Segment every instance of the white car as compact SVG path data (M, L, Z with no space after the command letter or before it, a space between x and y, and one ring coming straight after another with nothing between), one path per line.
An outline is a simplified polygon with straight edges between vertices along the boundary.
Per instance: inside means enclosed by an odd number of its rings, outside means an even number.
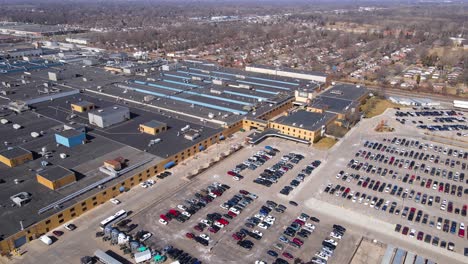
M315 225L314 225L310 223L305 223L305 225L304 226L309 229L315 230Z
M343 237L341 235L334 232L331 232L330 235L330 237L337 239L341 239Z
M120 204L120 201L114 198L113 198L109 200L111 201L110 202L116 205Z
M256 199L259 197L255 194L251 193L250 192L247 196L252 199Z
M159 223L164 224L162 225L166 225L169 223L163 219L159 219Z
M411 229L410 232L409 236L412 238L414 238L416 231L415 229Z
M264 229L268 229L269 226L262 222L260 222L257 226L260 228Z
M331 239L326 239L328 240L324 240L324 241L329 243L335 246L338 244L335 240Z
M207 241L210 241L210 237L206 234L200 234L200 238L201 238Z
M328 256L322 252L318 252L314 255L322 259L327 261L328 260Z
M210 226L212 223L211 221L204 219L203 218L200 222L203 224Z
M230 211L236 214L236 215L240 214L240 211L233 207L228 210Z
M234 179L232 180L239 181L240 181L240 178L236 176L232 177Z
M296 219L300 219L299 220L304 222L308 220L304 217L300 216Z
M151 186L152 184L153 186L156 182L153 180L147 180L146 183Z
M229 205L225 204L221 204L220 207L224 209L229 209L230 208Z
M148 232L146 233L141 237L140 241L143 241L141 242L145 241L151 237L152 235L152 234Z
M437 225L438 226L436 227L439 231L442 227L442 226L441 222L438 222Z
M260 214L256 214L255 216L254 214L254 217L259 219L263 221L265 218L264 216Z
M70 223L71 224L66 224L65 223L64 228L70 231L72 231L77 228L76 227L75 225Z
M139 184L140 186L144 188L148 188L148 184L145 182L143 182Z
M459 229L461 230L465 230L465 226L464 223L460 223L460 225Z
M264 261L260 260L256 260L255 263L256 264L268 264Z
M177 208L181 210L186 211L187 209L187 207L183 205L179 204L178 206L177 204Z
M254 233L260 236L261 238L263 235L263 233L257 230L253 230L252 233Z
M181 214L188 217L191 217L191 214L185 211L184 210Z
M215 224L214 225L222 229L224 226L224 225L217 221L213 223Z

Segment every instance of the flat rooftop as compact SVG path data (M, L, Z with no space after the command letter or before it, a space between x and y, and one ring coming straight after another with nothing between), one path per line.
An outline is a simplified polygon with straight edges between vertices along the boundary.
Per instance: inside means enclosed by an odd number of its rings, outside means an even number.
M310 104L310 106L314 108L322 109L325 111L329 111L331 112L343 114L351 110L351 108L358 106L356 101L332 97L322 96L317 96Z
M268 65L250 64L251 65L247 65L247 67L252 67L268 69L277 70L281 71L299 73L325 77L328 75L325 73L316 71L312 71L304 70L293 68L278 66L280 67Z
M49 180L50 181L55 181L63 178L71 174L75 174L72 171L61 166L49 166L51 167L47 167L43 170L39 171L37 171L37 175L39 175Z
M165 123L154 120L151 120L151 121L144 123L141 125L148 127L155 128L163 126L167 126L166 125Z
M14 147L12 148L0 151L0 155L6 158L11 159L25 155L31 153L31 152L20 147Z
M364 95L368 93L368 91L366 87L348 84L337 84L323 92L320 96L324 96L329 97L355 101L362 97Z
M326 112L322 113L311 112L303 110L300 110L293 112L286 116L282 116L278 118L273 122L277 123L292 126L302 129L314 131L321 128L322 126L327 124L330 120L336 117L336 114Z
M1 189L0 196L0 235L1 239L20 231L19 221L23 221L25 228L55 213L55 208L39 215L39 210L75 192L108 176L99 171L99 167L103 165L106 160L121 156L128 160L127 166L139 163L145 160L152 159L148 164L156 164L164 159L106 138L97 134L93 134L91 140L86 144L80 145L71 149L55 143L54 135L57 130L63 128L63 124L51 118L42 117L37 119L37 113L27 112L20 115L6 116L10 121L24 124L25 130L32 125L45 123L47 127L43 127L44 134L39 138L24 137L24 141L15 141L15 144L33 153L34 159L12 169L0 163L0 177L4 182L0 184ZM77 181L73 184L54 191L37 182L36 173L43 174L41 161L47 161L49 165L45 168L62 167L75 172ZM21 192L28 192L31 196L31 201L21 207L13 206L10 197ZM63 204L63 209L100 191L95 188ZM108 186L128 177L132 176L143 168L139 167L105 184ZM52 178L60 177L63 172L52 170L47 173ZM1 129L14 129L0 125L1 134L6 136L10 142L14 136L9 133L4 134ZM43 157L39 154L44 148L49 154L49 158ZM62 152L68 156L64 159L59 156ZM15 180L20 182L16 185ZM20 128L18 132L23 133ZM1 148L5 149L2 143Z
M57 133L59 135L66 138L69 138L83 134L84 133L74 129L68 129Z

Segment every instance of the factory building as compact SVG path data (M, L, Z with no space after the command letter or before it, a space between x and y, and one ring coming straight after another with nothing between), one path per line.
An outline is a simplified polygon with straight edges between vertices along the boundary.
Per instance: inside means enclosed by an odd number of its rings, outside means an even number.
M86 101L79 101L81 102L72 103L71 106L72 111L76 111L81 113L84 112L89 111L95 109L95 105L93 103Z
M139 129L140 132L152 135L156 135L167 130L167 126L165 123L156 121L157 120L152 120L143 124L140 124Z
M310 112L303 110L300 110L290 113L278 118L270 123L269 127L273 129L277 130L282 134L309 141L311 143L318 141L322 137L326 130L326 127L330 124L337 118L337 114L327 113L320 113Z
M68 129L70 130L65 130L61 132L55 134L55 138L56 142L57 143L70 148L79 145L83 144L86 140L86 133L84 132L72 129Z
M98 127L105 128L113 125L119 123L123 122L130 119L130 113L129 108L115 105L107 108L101 109L88 113L89 123Z
M25 163L25 162L33 160L33 157L32 152L29 151L20 147L14 147L0 152L0 162L10 167L15 167Z
M36 174L37 181L41 184L52 190L56 190L60 188L64 187L75 182L76 181L76 177L74 172L65 168L61 166L53 166L41 171Z
M262 65L252 65L244 67L247 72L253 72L266 74L284 77L295 78L318 82L327 83L328 81L328 76L322 72L318 72L304 71L288 68L278 67L274 67Z

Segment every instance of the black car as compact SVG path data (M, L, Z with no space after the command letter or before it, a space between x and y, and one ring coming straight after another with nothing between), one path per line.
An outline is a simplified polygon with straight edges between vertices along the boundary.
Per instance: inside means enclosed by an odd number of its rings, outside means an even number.
M268 250L267 253L269 255L273 257L277 257L278 255L278 253L277 252L272 250Z
M294 206L298 206L298 203L294 201L289 201L289 204Z
M248 240L240 240L242 241L238 241L237 244L242 247L251 250L254 245L254 243L252 241Z

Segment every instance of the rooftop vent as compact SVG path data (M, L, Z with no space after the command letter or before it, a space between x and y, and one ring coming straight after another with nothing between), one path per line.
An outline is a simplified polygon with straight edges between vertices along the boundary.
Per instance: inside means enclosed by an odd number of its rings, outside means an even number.
M22 206L30 201L31 200L30 196L31 197L29 193L25 192L21 192L17 194L10 197L11 200L17 205L21 207Z

